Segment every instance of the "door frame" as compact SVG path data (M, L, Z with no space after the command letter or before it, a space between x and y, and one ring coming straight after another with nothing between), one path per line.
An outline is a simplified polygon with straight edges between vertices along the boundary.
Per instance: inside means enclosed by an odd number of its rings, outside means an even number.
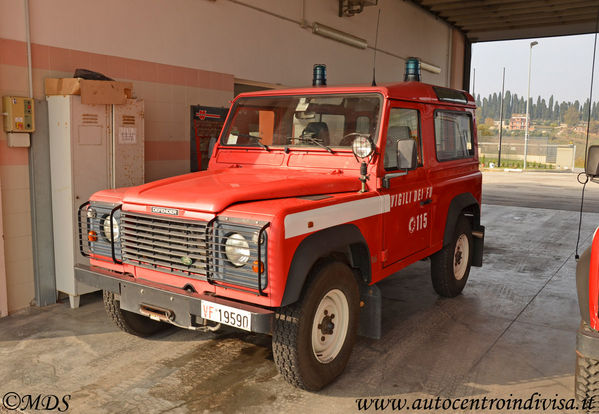
M4 235L3 231L2 208L2 184L0 181L0 318L8 315L7 285L6 280L5 258L4 247Z

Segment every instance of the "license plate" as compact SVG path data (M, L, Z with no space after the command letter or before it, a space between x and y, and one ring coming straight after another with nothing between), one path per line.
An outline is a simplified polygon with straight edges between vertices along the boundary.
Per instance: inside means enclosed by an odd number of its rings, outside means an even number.
M209 320L238 328L244 330L251 331L251 314L250 312L227 306L207 301L202 301L201 308L201 317Z

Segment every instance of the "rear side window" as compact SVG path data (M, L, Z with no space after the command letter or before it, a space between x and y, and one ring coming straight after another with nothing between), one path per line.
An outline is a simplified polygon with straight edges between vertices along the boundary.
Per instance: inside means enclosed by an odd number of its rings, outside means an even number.
M445 161L468 158L474 157L474 149L472 133L472 119L469 113L463 112L441 111L435 111L435 132L436 152L438 161Z

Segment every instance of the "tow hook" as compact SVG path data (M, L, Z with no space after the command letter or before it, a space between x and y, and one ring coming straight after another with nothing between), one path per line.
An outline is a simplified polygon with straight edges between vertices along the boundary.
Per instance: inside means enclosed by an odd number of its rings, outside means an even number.
M160 322L165 322L170 323L174 320L175 316L171 310L154 306L147 305L141 303L139 313L153 320Z

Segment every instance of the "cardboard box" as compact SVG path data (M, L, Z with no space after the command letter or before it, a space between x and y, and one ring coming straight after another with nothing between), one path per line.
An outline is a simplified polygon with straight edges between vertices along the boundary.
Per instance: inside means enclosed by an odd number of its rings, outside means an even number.
M132 95L132 82L105 81L89 80L78 78L47 78L45 81L45 95L81 95L81 102L84 104L125 104Z
M51 95L80 95L80 78L45 78L45 92L46 96Z

